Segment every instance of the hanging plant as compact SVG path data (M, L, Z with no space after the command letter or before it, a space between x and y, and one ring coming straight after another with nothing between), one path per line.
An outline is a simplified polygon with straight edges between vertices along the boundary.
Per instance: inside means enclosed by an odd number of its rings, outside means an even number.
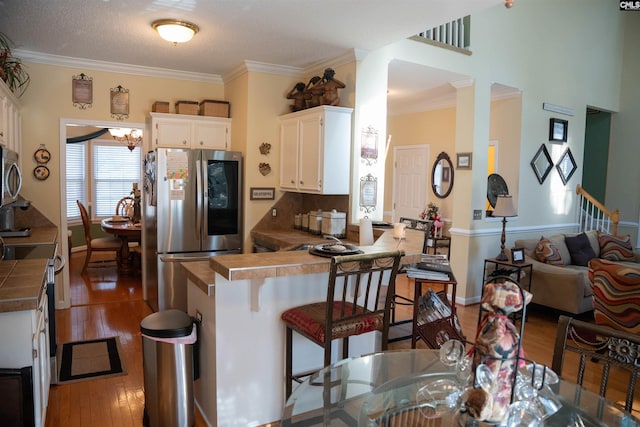
M18 97L22 96L28 87L30 82L29 74L23 68L22 60L13 56L12 51L12 41L4 33L0 32L0 77L7 85L12 92Z

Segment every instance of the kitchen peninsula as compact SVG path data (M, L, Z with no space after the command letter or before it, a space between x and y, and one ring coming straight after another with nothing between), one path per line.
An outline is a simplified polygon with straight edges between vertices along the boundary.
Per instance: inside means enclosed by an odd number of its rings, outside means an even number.
M203 415L211 425L238 426L259 425L279 420L284 403L284 327L279 316L287 308L325 299L330 259L312 255L305 251L280 251L264 253L228 255L213 257L208 261L184 263L188 278L188 306L190 316L202 316L200 349L201 377L195 383L195 399ZM394 239L392 230L387 230L372 245L360 247L366 253L400 249L405 251L404 264L418 261L421 254L425 233L407 229L405 240ZM294 335L294 370L322 367L322 349ZM380 333L374 333L353 337L350 342L350 353L354 356L374 351L379 348Z

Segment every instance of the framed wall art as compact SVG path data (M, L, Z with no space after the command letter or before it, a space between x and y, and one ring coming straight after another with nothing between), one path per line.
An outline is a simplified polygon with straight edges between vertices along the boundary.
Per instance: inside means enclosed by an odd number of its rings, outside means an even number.
M577 168L577 165L575 161L571 152L570 148L567 148L560 158L556 166L556 167L564 185L566 185L569 180Z
M457 153L457 156L456 169L472 169L472 153L468 152L469 153Z
M377 203L377 178L370 174L368 174L360 178L360 195L359 199L360 209L368 213L374 211Z
M540 184L542 184L551 170L553 165L551 158L545 145L543 143L534 156L530 163L538 180Z
M129 90L124 88L119 84L116 88L111 88L110 97L110 107L111 117L119 120L123 120L129 118Z
M91 108L92 106L93 95L92 78L82 73L72 77L72 100L73 106L82 109Z
M549 141L556 142L567 142L568 126L568 122L569 121L555 118L551 118L549 128Z
M266 188L250 187L250 200L274 200L275 196L275 188Z
M378 157L378 131L371 126L366 127L368 128L362 129L361 134L361 158L370 165L371 164L376 162Z

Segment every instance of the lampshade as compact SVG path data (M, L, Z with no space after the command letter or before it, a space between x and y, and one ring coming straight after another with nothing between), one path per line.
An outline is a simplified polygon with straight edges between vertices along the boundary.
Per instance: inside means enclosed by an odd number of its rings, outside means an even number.
M498 195L495 207L493 211L493 217L513 217L517 215L517 212L513 204L512 197L509 195Z
M192 39L199 30L198 26L189 22L172 19L164 19L160 20L157 20L152 23L152 26L162 38L174 44L187 42Z

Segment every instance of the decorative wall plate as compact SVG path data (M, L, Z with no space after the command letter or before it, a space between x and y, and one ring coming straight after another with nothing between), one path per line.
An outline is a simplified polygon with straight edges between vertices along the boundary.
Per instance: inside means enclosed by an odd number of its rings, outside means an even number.
M34 159L35 159L37 163L45 164L49 162L51 157L51 155L49 151L45 148L40 148L35 151L34 155Z
M33 173L35 178L39 180L45 180L49 177L50 173L49 168L43 165L39 165L34 169Z
M488 176L487 193L487 198L492 208L496 208L495 207L497 200L497 196L501 195L505 195L509 194L507 185L503 178L499 175L494 173Z

